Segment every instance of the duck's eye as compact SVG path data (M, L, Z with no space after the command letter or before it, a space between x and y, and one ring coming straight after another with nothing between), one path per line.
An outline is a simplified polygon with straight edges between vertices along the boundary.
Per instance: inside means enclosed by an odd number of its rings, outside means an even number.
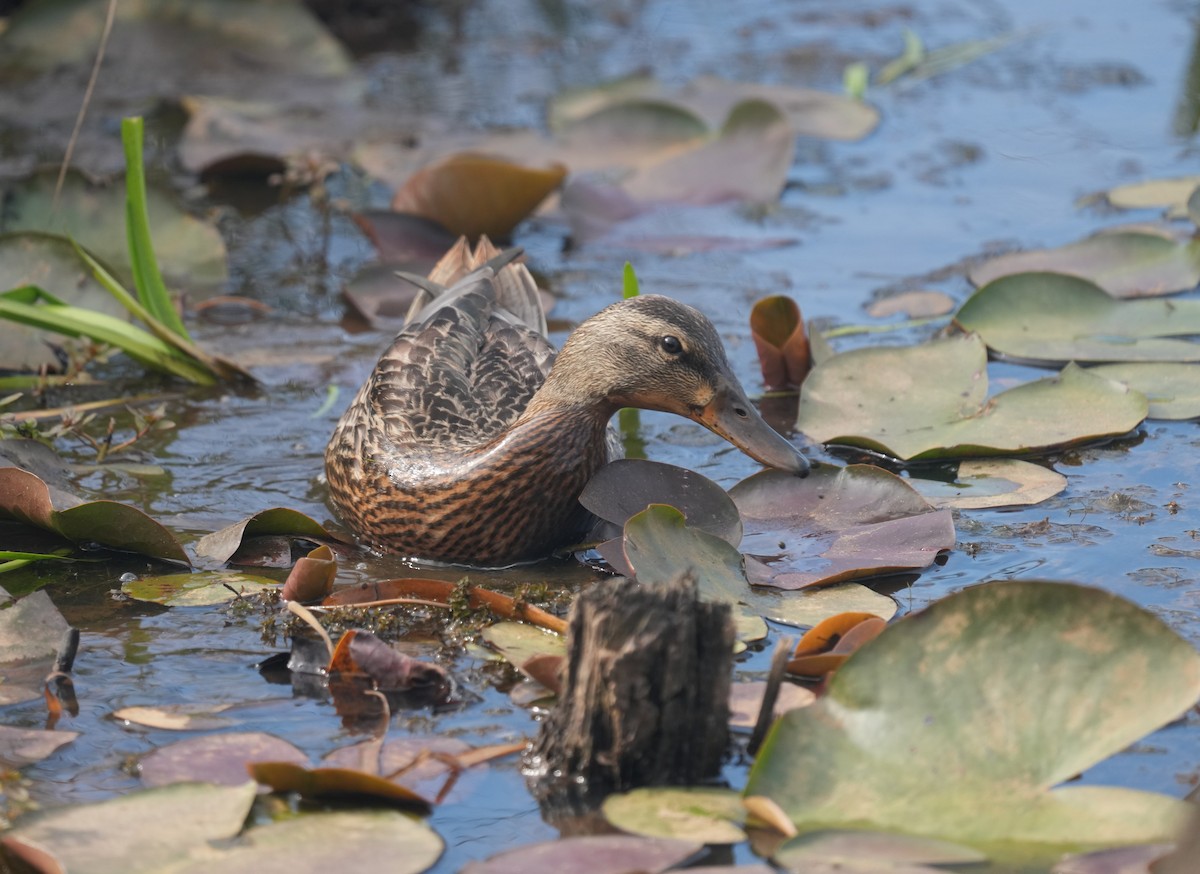
M683 350L681 341L676 337L671 335L663 336L660 342L662 350L671 355L679 355Z

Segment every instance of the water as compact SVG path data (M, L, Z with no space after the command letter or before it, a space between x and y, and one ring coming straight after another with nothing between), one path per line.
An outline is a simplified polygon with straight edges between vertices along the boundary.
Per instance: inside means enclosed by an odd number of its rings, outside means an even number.
M650 64L662 79L679 84L701 73L838 90L843 64L862 59L876 67L900 52L906 26L931 47L1016 33L1020 38L1001 50L931 80L870 91L884 118L873 137L850 144L802 140L780 207L757 218L726 207L658 212L622 228L623 236L707 234L796 238L794 246L747 252L720 251L675 258L601 245L564 252L561 225L539 218L516 237L560 298L554 319L576 323L619 296L621 264L631 259L645 291L671 294L705 309L725 337L735 371L753 393L759 381L746 323L751 303L766 293L795 295L807 316L848 323L869 321L861 309L879 293L901 288L934 287L961 301L970 293L961 264L998 248L1053 246L1071 241L1119 220L1075 200L1125 181L1194 172L1194 139L1174 126L1196 98L1186 82L1195 8L1183 3L1061 2L931 0L882 6L864 2L660 2L554 7L492 0L471 5L459 47L436 17L416 54L374 56L363 64L381 101L410 100L457 125L538 124L546 98L562 89ZM272 304L275 315L242 328L197 324L198 341L249 364L263 384L258 392L192 391L168 408L179 427L144 444L166 476L137 479L94 474L82 480L83 490L137 505L190 540L264 508L285 505L328 520L321 474L323 448L334 422L388 339L386 332L344 333L336 290L371 253L347 221L324 222L303 197L256 217L230 218L232 288ZM1070 480L1066 492L1036 507L958 513L959 548L895 597L910 611L965 586L998 579L1051 578L1102 586L1148 608L1194 643L1200 643L1200 435L1195 424L1150 421L1129 438L1056 455L1053 465ZM134 564L55 580L51 592L84 635L76 675L82 713L60 725L83 733L79 740L27 772L35 798L46 805L95 800L137 787L127 760L186 735L122 726L108 715L126 705L237 701L238 730L264 729L288 738L314 757L361 737L343 730L330 705L266 683L252 666L284 643L262 640L257 619L206 609L165 610L110 599L121 571L146 569ZM437 809L429 821L448 842L439 872L502 849L553 837L510 759L494 764L466 799ZM479 700L457 711L397 714L391 731L457 735L477 744L532 734L536 723L495 687L496 673L476 651L425 646ZM1200 718L1194 713L1085 773L1083 780L1185 795L1200 781ZM727 486L756 470L754 463L696 426L664 414L641 415L647 456L696 469ZM409 573L401 562L383 559L343 571L343 580L380 579ZM540 575L576 588L589 574L556 566L505 574L495 585ZM345 175L331 181L336 195L378 205L381 193ZM40 725L41 704L8 708L7 724ZM750 652L739 668L748 673L765 669L765 656ZM341 389L334 408L319 413L329 384ZM903 331L888 342L914 341L929 330ZM1034 373L993 366L993 378ZM35 568L13 583L29 583L49 572ZM728 773L735 786L745 773L735 764Z

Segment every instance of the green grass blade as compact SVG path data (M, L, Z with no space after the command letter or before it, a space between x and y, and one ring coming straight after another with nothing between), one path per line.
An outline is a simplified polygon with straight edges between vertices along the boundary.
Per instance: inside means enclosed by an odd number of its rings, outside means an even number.
M190 337L163 281L154 253L148 214L143 156L144 123L140 116L122 120L122 136L126 165L126 225L130 256L138 299L159 321L175 333L186 339Z
M626 299L637 297L640 293L638 280L631 262L626 262L624 267L623 278L623 298Z

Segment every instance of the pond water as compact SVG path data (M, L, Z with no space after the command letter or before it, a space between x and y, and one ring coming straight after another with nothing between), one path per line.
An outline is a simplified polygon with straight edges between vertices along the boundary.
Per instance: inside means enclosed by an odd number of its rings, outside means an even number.
M970 292L963 265L987 252L1061 245L1119 220L1077 199L1130 180L1192 173L1197 163L1193 131L1179 129L1200 99L1188 81L1197 37L1194 5L1180 2L945 0L894 3L673 0L585 5L480 0L467 6L460 40L451 24L432 14L415 52L373 56L361 63L376 89L399 106L411 102L463 126L539 124L545 100L560 90L648 67L671 84L705 73L839 90L845 64L862 60L876 68L899 53L907 26L929 47L1015 35L1010 44L933 78L868 92L883 114L878 131L856 144L801 139L780 208L757 216L726 207L675 209L634 220L621 235L788 237L798 242L788 247L667 256L609 244L564 250L562 225L540 218L524 224L515 237L558 298L555 337L620 295L620 266L631 260L644 290L678 297L703 309L719 325L736 372L753 393L760 384L747 322L750 305L766 293L793 294L808 317L835 323L868 323L863 306L884 293L909 288L937 288L961 302ZM345 332L338 289L374 253L348 220L325 221L306 197L251 215L227 216L222 226L231 247L231 288L273 306L271 317L235 328L196 321L198 341L248 365L263 384L255 393L195 389L168 403L177 428L139 444L164 476L84 475L80 490L137 505L190 541L264 508L284 505L329 520L321 474L323 448L338 416L389 338L385 331ZM34 799L45 805L97 800L139 786L127 763L180 735L125 727L109 717L115 708L137 704L237 702L238 729L276 732L315 757L361 736L344 729L331 705L265 682L253 666L287 642L262 640L260 618L204 608L166 610L111 598L120 573L147 570L136 563L97 571L30 569L1 581L17 591L50 578L53 598L83 634L75 678L82 711L59 726L82 732L80 739L26 772ZM1148 608L1200 645L1200 431L1195 423L1148 422L1127 438L1051 457L1069 482L1066 492L1034 508L957 512L958 549L894 595L904 612L967 586L998 579L1061 579L1103 587ZM448 846L435 871L448 872L505 848L554 837L511 759L493 765L462 801L436 809L430 821ZM477 700L458 710L396 713L391 734L443 734L481 744L526 738L537 728L530 714L510 703L500 672L476 651L412 644L443 663ZM1200 715L1195 713L1085 773L1082 780L1185 795L1200 782ZM726 486L757 470L756 464L694 424L659 414L641 415L646 456L695 469ZM471 578L500 587L531 578L580 587L591 573L557 564ZM387 195L342 172L329 181L334 195L361 205L386 203ZM410 573L394 558L344 568L340 580L385 579ZM5 724L39 726L45 717L40 703L6 709ZM1030 368L992 364L994 385L1041 375ZM766 670L765 652L741 656L742 676ZM888 334L886 342L912 341L936 331L936 325ZM131 393L163 388L157 380L128 377ZM729 782L741 786L745 769L731 763ZM341 390L331 409L322 408L330 385Z

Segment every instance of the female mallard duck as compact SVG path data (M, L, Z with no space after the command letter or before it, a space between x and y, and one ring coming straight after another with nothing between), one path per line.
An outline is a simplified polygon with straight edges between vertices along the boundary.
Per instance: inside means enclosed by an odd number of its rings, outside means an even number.
M325 463L332 499L343 521L375 548L416 557L494 567L541 556L580 537L589 516L576 500L590 478L610 458L606 434L609 418L622 406L674 412L703 424L763 464L803 475L809 467L805 458L762 420L730 369L715 327L698 310L662 296L646 295L616 303L579 325L557 356L545 336L545 322L534 282L523 264L497 267L496 251L485 239L474 251L461 239L429 275L434 287L449 286L427 305L414 304L408 323L391 344L339 422L326 450Z

